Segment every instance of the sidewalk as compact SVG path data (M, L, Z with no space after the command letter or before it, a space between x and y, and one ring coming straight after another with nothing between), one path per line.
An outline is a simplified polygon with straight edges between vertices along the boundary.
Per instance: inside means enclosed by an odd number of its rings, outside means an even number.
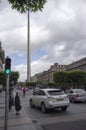
M30 118L27 114L23 107L22 108L21 112L20 110L20 115L16 115L15 112L15 110L13 106L12 110L9 111L8 116L8 129L6 130L37 130L36 126L35 126ZM4 130L5 115L5 94L4 93L0 93L0 130Z

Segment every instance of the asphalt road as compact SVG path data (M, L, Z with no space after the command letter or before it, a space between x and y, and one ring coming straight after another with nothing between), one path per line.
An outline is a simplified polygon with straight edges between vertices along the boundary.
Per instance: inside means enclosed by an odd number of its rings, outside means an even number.
M81 120L77 121L67 122L56 123L44 125L42 125L43 130L86 130L86 120Z
M70 103L70 105L67 110L66 112L63 112L59 110L51 110L49 111L45 114L40 111L42 110L35 108L37 109L33 109L29 107L29 98L31 94L31 91L27 92L25 97L24 98L21 92L20 93L23 105L25 108L27 113L30 117L34 123L39 129L40 130L86 130L86 103Z

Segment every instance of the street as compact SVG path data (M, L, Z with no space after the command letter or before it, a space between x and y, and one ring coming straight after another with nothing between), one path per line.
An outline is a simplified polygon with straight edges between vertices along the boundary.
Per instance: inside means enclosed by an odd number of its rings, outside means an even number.
M30 91L27 91L26 95L24 98L21 91L18 93L20 93L23 106L23 108L24 106L27 113L33 122L36 126L37 127L41 130L57 130L57 129L61 130L65 129L63 130L82 130L80 129L85 130L86 128L86 103L70 103L70 105L67 110L66 112L63 112L59 110L49 110L46 114L42 113L40 109L36 108L33 108L33 109L29 107L29 98L31 94L31 91L33 90L28 90Z

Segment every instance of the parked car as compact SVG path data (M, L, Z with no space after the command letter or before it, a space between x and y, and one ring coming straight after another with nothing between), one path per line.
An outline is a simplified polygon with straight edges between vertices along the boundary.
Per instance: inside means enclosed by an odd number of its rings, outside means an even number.
M66 111L66 110L70 103L69 99L67 95L68 94L65 94L63 90L59 89L52 89L46 88L48 89L38 89L34 90L32 95L29 101L31 109L32 108L36 106L40 107L43 113L47 112L46 111L46 110L51 109L57 108L61 108L62 111Z
M74 103L75 102L85 102L86 100L86 91L83 89L69 89L67 92L67 94L69 98L70 101Z

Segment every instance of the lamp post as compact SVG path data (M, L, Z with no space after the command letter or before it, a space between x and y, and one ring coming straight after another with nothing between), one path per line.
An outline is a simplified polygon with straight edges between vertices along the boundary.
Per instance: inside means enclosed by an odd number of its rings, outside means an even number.
M30 82L31 72L31 67L30 64L31 66L30 59L30 15L28 10L28 22L27 35L27 82Z

